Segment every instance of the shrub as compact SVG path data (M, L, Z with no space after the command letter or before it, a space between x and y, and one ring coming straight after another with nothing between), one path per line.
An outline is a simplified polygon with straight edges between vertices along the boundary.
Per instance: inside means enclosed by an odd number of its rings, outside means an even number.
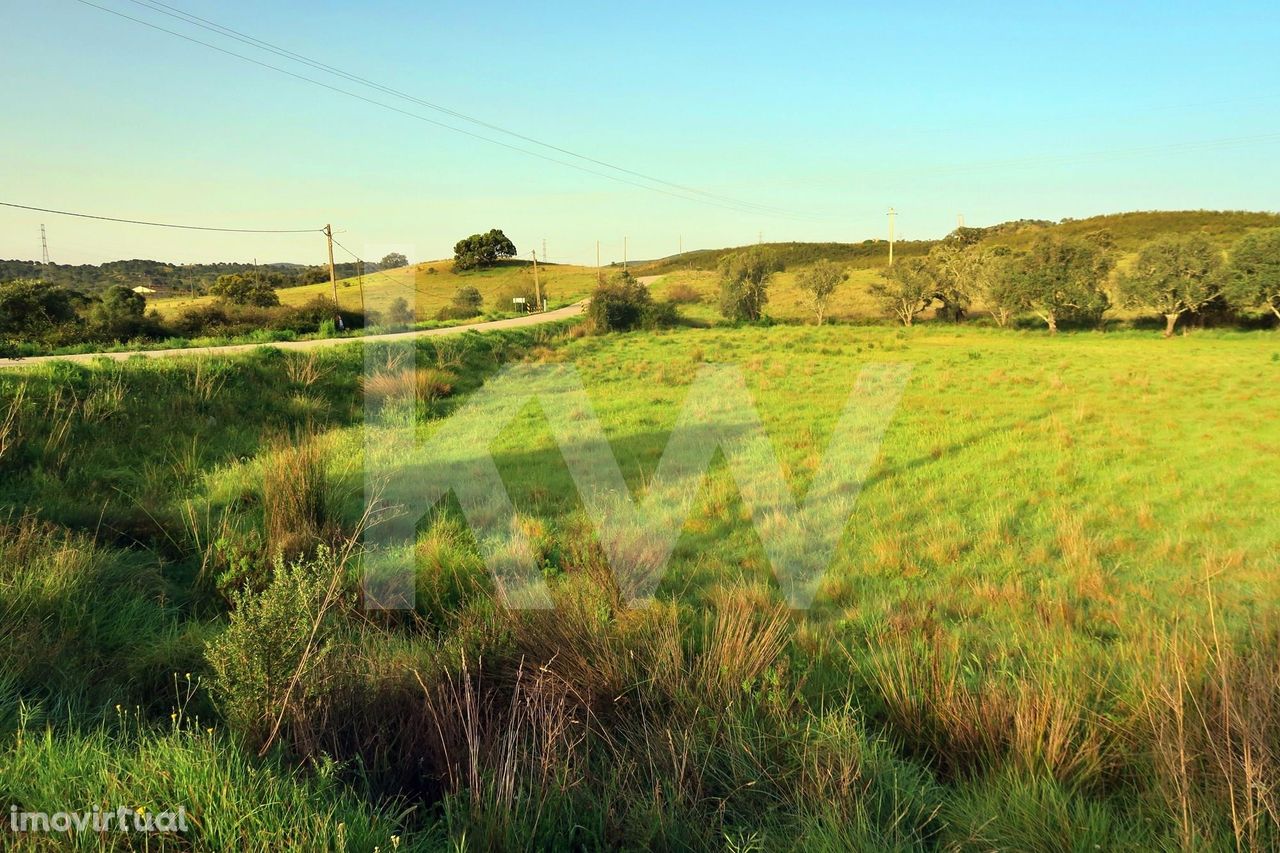
M456 291L450 303L442 308L437 314L437 319L445 320L452 319L465 319L477 316L482 312L483 297L479 290L473 286L463 286Z
M315 716L332 686L330 659L337 643L340 610L353 602L345 583L345 567L328 549L321 549L313 561L286 562L277 556L272 582L259 593L243 590L232 593L233 612L227 629L209 643L206 655L212 674L212 686L218 707L229 725L253 744L265 744L279 732L305 755L314 742L318 722Z
M387 320L390 325L397 327L405 327L413 324L415 317L414 312L405 297L397 297L389 306L387 312Z
M517 310L513 298L522 297L526 300L525 306L536 306L539 293L531 278L523 278L510 282L499 288L492 303L493 309L498 312L510 312ZM544 299L550 299L546 288L542 286L541 295Z
M720 310L724 317L733 321L755 321L761 319L768 297L768 286L773 274L784 269L778 255L771 250L758 246L727 256L720 264L721 287L720 294Z
M673 304L677 305L686 304L698 304L703 301L703 297L697 290L687 283L683 282L679 282L670 286L667 290L667 300Z
M640 327L652 312L653 300L648 288L634 279L628 272L624 271L613 276L593 291L587 310L588 323L599 333L630 330Z

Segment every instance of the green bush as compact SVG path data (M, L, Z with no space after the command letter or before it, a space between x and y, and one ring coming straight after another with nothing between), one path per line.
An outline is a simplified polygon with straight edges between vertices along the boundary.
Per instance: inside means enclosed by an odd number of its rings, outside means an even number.
M230 594L234 609L227 629L208 644L206 655L213 677L213 689L220 712L233 729L255 744L265 742L278 726L296 747L310 743L312 714L331 687L329 663L337 642L338 614L352 601L343 576L345 568L332 552L322 547L314 560L286 563L278 556L272 581L259 593L244 590Z
M656 302L646 285L640 283L627 272L623 271L616 274L593 291L587 310L588 323L598 333L632 330L638 328L654 328L673 325L677 318L674 305L669 302Z

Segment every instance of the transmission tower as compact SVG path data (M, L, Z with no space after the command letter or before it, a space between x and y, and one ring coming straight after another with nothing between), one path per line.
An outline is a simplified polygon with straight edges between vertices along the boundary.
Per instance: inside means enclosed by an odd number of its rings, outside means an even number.
M50 259L47 241L46 228L42 223L40 227L42 248L42 260L41 277L43 278L50 265Z

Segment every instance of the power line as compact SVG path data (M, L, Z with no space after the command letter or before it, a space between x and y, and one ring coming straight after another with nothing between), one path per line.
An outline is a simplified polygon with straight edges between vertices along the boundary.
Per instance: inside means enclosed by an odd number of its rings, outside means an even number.
M396 286L402 287L417 293L416 286L398 281L383 272L379 269L367 270L372 274L381 276ZM366 269L369 262L362 258L335 239L334 238L333 243L349 255L356 261L358 265L367 265L363 268ZM362 267L358 266L357 268L358 272Z
M553 157L442 122L360 94L227 49L87 0L75 0L80 3L129 21L296 79L435 126L517 152L586 173L686 201L698 202L741 213L768 212L788 218L821 222L822 217L790 212L718 196L657 179L541 142L458 113L457 117L483 125L590 162L602 164L608 168L678 189L669 190ZM295 60L308 63L320 70L345 76L349 79L448 113L454 112L401 93L302 57ZM292 59L288 51L264 48ZM186 22L207 29L211 29L191 19ZM164 10L146 7L165 14ZM241 41L251 37L236 38Z
M200 226L137 220L50 209L0 201L0 206L18 209L87 219L146 226L210 232L266 234L289 234L318 233L322 230L317 228L299 229L255 229Z
M198 27L345 79L406 100L450 116L577 159L689 193L724 202L782 215L795 215L794 211L720 195L666 180L586 155L486 121L319 61L256 37L193 14L158 0L129 0L134 4Z

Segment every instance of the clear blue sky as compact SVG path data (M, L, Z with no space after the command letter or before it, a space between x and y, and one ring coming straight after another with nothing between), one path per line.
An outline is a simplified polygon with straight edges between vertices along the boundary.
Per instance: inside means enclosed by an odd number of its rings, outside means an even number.
M598 238L606 261L620 258L626 234L632 259L671 254L682 234L686 249L779 240L859 240L885 234L887 207L899 208L899 234L908 238L940 236L964 213L968 225L1141 209L1227 208L1276 210L1280 179L1280 5L1273 3L849 3L702 3L580 4L165 0L171 5L441 104L591 156L705 191L798 212L802 217L730 210L672 198L530 158L279 75L68 0L0 0L6 39L0 58L6 128L0 136L0 200L125 217L244 227L306 227L332 221L342 241L367 257L400 248L416 260L447 256L458 236L501 226L525 253L545 239L552 260L592 262ZM171 260L321 260L322 238L175 233L0 210L0 257L39 257L39 223L47 223L53 259L66 264L137 257ZM281 65L288 63L175 21L128 0L93 1Z

